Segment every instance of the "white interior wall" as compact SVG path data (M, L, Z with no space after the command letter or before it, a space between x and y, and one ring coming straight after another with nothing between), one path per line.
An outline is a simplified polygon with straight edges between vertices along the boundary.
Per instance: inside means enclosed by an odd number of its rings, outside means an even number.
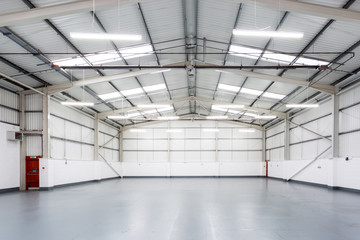
M344 93L339 96L340 111L339 112L340 140L339 149L340 155L337 159L332 157L331 149L322 155L318 159L292 178L294 180L302 181L326 185L333 187L339 187L356 189L360 189L360 178L358 171L360 168L360 148L358 147L360 140L360 97L358 93L360 90L360 86ZM323 151L331 145L331 142L323 139L316 135L304 129L291 125L290 138L290 160L286 161L268 153L274 150L266 151L270 161L269 166L269 176L278 178L287 179L302 169L318 156ZM332 116L329 115L332 108L332 100L321 104L319 108L306 111L293 119L294 122L331 139L332 129ZM283 136L284 123L266 130L266 136ZM273 143L270 137L267 141L266 149L282 145L280 138Z
M11 141L7 140L7 131L19 131L19 127L13 125L2 123L0 121L0 151L1 155L0 162L0 190L5 189L15 188L19 188L20 184L20 141Z
M221 122L209 121L170 121L138 128L146 132L133 132L129 130L123 132L123 155L122 172L124 176L258 176L262 175L262 132L257 130L253 133L249 133L239 132L240 126ZM219 132L206 132L202 130L209 128L214 129L218 128ZM181 131L168 133L168 129Z

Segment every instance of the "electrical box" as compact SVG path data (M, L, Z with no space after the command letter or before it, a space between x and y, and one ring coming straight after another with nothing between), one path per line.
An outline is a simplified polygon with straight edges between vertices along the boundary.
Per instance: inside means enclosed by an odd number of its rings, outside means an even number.
M23 133L14 131L8 131L7 134L7 139L11 141L22 141L23 139Z

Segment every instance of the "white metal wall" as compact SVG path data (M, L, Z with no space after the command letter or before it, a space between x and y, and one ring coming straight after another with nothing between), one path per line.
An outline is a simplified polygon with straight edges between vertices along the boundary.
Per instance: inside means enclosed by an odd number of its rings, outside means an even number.
M340 95L339 103L340 107L340 113L339 117L340 127L339 129L340 135L339 139L340 143L340 156L345 157L360 157L360 149L359 145L360 139L360 87L358 87L343 93L345 94Z
M276 161L280 161L284 160L284 147L285 127L285 123L282 123L266 131L266 160Z
M32 94L30 95L25 95L25 130L32 131L42 131L43 127L42 126L42 118L43 114L42 110L43 104L42 95L38 94ZM33 136L26 136L26 140L27 156L42 156L42 135L35 135Z
M320 105L318 108L308 110L291 119L292 122L301 125L301 127L290 123L290 160L307 160L314 159L331 145L331 141L325 140L321 136L331 139L332 129L332 117L331 113L332 105L332 101L330 100ZM285 123L284 122L266 130L266 146L267 152L266 156L267 160L276 161L284 160L285 127ZM330 150L320 156L323 158L328 157L332 154ZM312 133L314 132L319 134L322 136Z
M1 88L0 89L0 122L12 124L17 125L19 125L19 95L16 94Z
M50 108L51 115L50 118L50 154L51 158L58 159L81 160L94 160L94 119L70 108L64 106L54 101L51 101ZM115 138L99 152L108 161L119 161L119 142L117 138ZM104 124L100 123L99 126L99 145L102 145L118 133L116 130ZM100 157L99 160L103 160Z
M360 138L360 86L344 93L339 96L339 127L340 157L360 157L360 150L359 146ZM331 145L330 141L326 140L315 134L302 128L291 124L290 139L290 158L293 160L309 160L314 158ZM331 111L333 102L329 99L318 108L309 110L295 117L292 121L306 128L330 139L332 134L332 123L333 121ZM266 139L267 159L275 161L278 160L283 160L284 133L285 123L281 124L266 130ZM331 157L331 151L328 151L320 157L322 158Z
M332 105L332 101L330 100L320 105L319 108L309 110L292 119L293 123L300 124L303 128L290 124L290 159L294 160L309 159L314 159L322 152L331 145L331 141L326 140L315 134L310 131L315 132L330 139L332 134L332 117L331 113ZM331 156L331 150L325 153L321 156L322 158ZM305 130L307 129L311 130L311 131Z
M236 162L243 161L262 161L262 132L257 130L253 133L249 133L239 132L240 127L232 124L228 124L220 122L218 124L214 121L170 121L144 127L145 132L131 132L131 130L124 131L123 136L123 157L125 162L165 162L169 161L174 162L203 162L232 161ZM202 131L207 128L214 129L219 129L219 132L208 132ZM180 132L174 132L168 133L167 129L177 130Z

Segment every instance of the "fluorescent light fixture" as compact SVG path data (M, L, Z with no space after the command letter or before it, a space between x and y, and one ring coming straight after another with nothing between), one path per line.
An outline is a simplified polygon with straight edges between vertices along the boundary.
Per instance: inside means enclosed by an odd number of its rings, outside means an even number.
M207 132L219 132L219 129L214 129L216 128L212 129L214 128L209 128L205 129L202 129L202 131Z
M170 69L163 69L165 70L161 70L150 73L151 74L155 74L159 73L168 72L172 70Z
M253 59L257 59L261 56L262 52L262 50L254 48L235 45L231 45L229 50L229 54L241 57ZM279 63L290 64L295 58L297 56L290 55L288 54L278 53L270 51L265 51L260 60ZM328 62L310 58L302 57L300 57L295 63L294 65L327 65L330 63Z
M122 95L123 94L125 96L129 96L137 94L144 93L142 89L140 88L134 88L136 89L132 89L120 91Z
M166 89L166 85L164 84L158 84L156 85L146 86L142 88L147 92L150 92L159 90Z
M120 52L125 59L128 59L137 58L149 55L152 53L153 53L153 49L151 45L144 45L142 46L136 47L124 49L120 50Z
M95 103L87 102L61 102L62 105L73 106L93 106L94 104Z
M134 118L142 115L142 114L138 112L136 112L126 115L130 118Z
M259 96L264 92L262 91L253 89L245 88L241 88L240 92L246 94L252 95ZM267 92L265 92L262 96L267 98L278 99L282 99L286 96L284 95L278 94Z
M239 114L240 112L235 110L223 108L216 106L213 105L212 108L212 110L223 111L221 112L226 112L234 114Z
M179 133L184 131L181 129L167 129L166 132L169 133Z
M156 119L160 120L178 120L179 118L179 116L161 116Z
M241 113L245 116L254 117L252 118L257 117L258 117L258 115L254 113L244 112L246 113Z
M305 33L299 32L295 32L275 31L268 31L250 30L234 29L233 32L234 35L241 36L245 36L264 37L285 38L293 38L298 39L303 38L304 34Z
M146 132L146 129L130 129L130 132L135 132L139 133L142 132Z
M270 115L259 115L253 118L257 119L274 119L278 116Z
M120 98L121 96L122 95L118 92L113 92L111 93L98 95L101 99L106 100L117 98Z
M319 104L286 104L286 107L289 108L315 108L319 107Z
M278 94L267 92L266 91L263 95L263 97L271 98L280 100L284 98L286 95Z
M137 105L138 108L170 108L171 106L172 105L164 104L140 104L142 105Z
M144 111L145 114L157 114L159 112L163 112L172 111L173 109L173 107L172 106L168 106L168 107L159 108L151 110Z
M252 129L248 128L250 129L244 128L243 129L239 129L238 132L248 133L252 133L255 132L255 129Z
M71 38L78 39L98 40L115 40L134 41L140 41L142 38L142 36L140 35L118 34L114 34L100 33L86 33L74 32L70 32L70 34Z
M233 92L238 92L240 89L240 87L228 85L226 84L221 84L221 82L218 86L219 89L225 90Z
M209 120L214 119L218 119L219 120L224 119L228 119L228 116L224 115L226 116L221 115L223 116L207 116L206 119L211 119Z
M117 115L113 115L109 116L106 118L118 120L122 120L129 119L129 116Z
M228 105L215 104L211 106L213 107L211 108L220 108L231 109L235 109L244 108L244 105L238 105L234 104Z

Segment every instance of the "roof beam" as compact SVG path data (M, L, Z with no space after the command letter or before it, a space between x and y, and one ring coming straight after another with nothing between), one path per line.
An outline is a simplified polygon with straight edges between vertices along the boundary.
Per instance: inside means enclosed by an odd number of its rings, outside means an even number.
M334 94L335 89L334 86L323 84L315 83L311 83L307 81L300 80L283 77L272 75L261 73L248 71L232 69L228 69L226 70L222 70L222 72L232 73L248 77L251 77L260 79L269 80L275 82L279 82L297 85L300 86L304 86L313 88L322 92L324 92L330 94Z
M8 26L20 24L24 24L45 19L49 19L54 17L84 12L93 10L93 0L82 0L76 2L60 4L28 10L4 14L0 15L0 26ZM256 0L256 5L257 4L269 8L279 10L279 6L281 10L310 15L348 22L353 22L360 23L360 11L347 10L339 8L321 5L290 0L281 0L280 5L279 4L279 0ZM97 10L118 6L119 1L121 4L143 2L147 0L101 0L103 1L97 1L95 6ZM255 0L232 0L233 2L242 3L250 3L255 2Z
M169 100L169 101L154 103L155 104L171 104L179 102L190 101L197 101L210 103L215 104L224 104L228 105L232 103L218 101L216 100L204 98L196 97L184 97L186 98L181 98ZM250 110L259 112L267 114L271 114L276 116L280 118L285 118L287 114L280 112L275 111L254 107L244 106L244 110ZM125 112L129 111L133 111L140 110L140 108L136 107L128 107L130 108L119 109L110 111L102 112L98 114L99 118L103 118L108 116L111 115Z
M340 8L333 7L322 5L291 0L281 0L279 3L279 0L232 0L233 2L242 3L240 2L247 3L256 3L258 5L268 8L274 9L278 11L279 9L283 11L289 11L291 12L320 17L341 21L359 23L360 21L360 12L358 11L348 10Z
M90 11L93 10L94 5L94 0L81 0L75 2L60 4L37 8L0 15L0 26L8 26L20 24L25 24L46 19L50 19L55 17ZM95 6L96 10L99 10L118 6L119 2L122 4L139 2L139 0L102 0L100 1L96 1Z
M37 90L42 90L42 91L46 89L49 94L53 94L61 92L76 87L80 87L98 83L106 82L127 78L148 74L159 71L155 69L150 69L148 70L142 70L123 73L114 75L110 75L101 77L90 78L86 80L82 81L74 81L72 82L55 85L50 86L42 88L38 88ZM27 90L23 93L27 94L31 93L32 90Z
M129 125L121 128L120 131L124 131L135 128L147 126L163 122L165 121L155 120L153 121L152 121L141 123L134 125ZM236 125L248 127L258 129L256 130L264 131L264 128L261 126L256 125L237 121L221 121L223 122ZM179 119L183 120L190 119L194 119L205 120L206 118L207 117L196 114L187 114L185 115L179 116ZM216 120L211 120L214 121Z

